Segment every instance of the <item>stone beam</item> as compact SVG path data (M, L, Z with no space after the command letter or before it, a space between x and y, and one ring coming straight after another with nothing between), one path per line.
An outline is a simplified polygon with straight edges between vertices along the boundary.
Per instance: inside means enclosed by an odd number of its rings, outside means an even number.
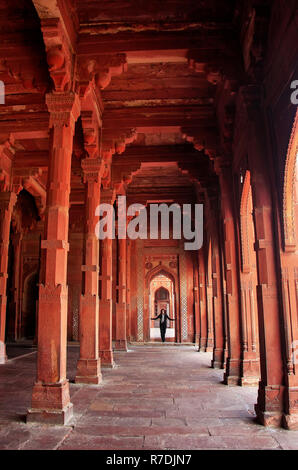
M75 47L77 39L77 32L79 28L79 21L77 16L74 2L71 0L33 0L33 3L40 19L42 23L49 21L47 20L57 19L60 23L64 34L73 53L75 52Z
M215 125L213 106L189 106L185 105L174 108L170 106L145 107L141 107L125 109L111 109L105 110L103 117L103 125L104 129L112 128L145 127L183 126L200 127L211 127Z
M109 53L135 51L146 51L146 55L149 51L184 50L189 50L195 48L196 50L200 49L210 51L210 58L214 57L214 52L221 50L232 50L236 48L236 44L233 32L229 31L219 32L212 32L204 34L196 31L188 32L161 32L157 34L154 32L136 33L119 33L116 35L108 35L80 33L78 43L78 54L81 56L87 56L94 53Z
M38 151L28 151L20 150L15 152L14 168L22 168L28 166L43 168L47 168L49 164L49 152L46 150L42 151L36 150Z

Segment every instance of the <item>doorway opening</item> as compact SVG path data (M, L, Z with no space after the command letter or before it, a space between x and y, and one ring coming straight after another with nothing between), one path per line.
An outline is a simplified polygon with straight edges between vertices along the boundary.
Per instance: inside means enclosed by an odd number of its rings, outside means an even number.
M175 299L173 282L170 278L163 274L158 274L150 281L149 300L149 308L150 312L149 316L150 326L149 330L150 332L150 341L157 341L161 342L161 337L160 333L159 320L152 320L151 318L158 316L163 308L171 319L175 319ZM167 321L167 328L165 338L167 342L175 342L176 336L175 322Z

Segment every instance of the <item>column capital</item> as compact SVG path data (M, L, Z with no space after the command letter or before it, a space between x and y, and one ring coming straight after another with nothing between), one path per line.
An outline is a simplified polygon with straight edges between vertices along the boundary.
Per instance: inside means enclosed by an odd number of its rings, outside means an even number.
M70 92L64 93L48 93L46 96L46 104L50 113L50 121L49 126L50 128L55 126L59 127L68 126L72 125L78 119L80 112L80 101L78 95L74 93Z
M83 179L84 183L91 182L91 181L98 182L100 183L104 169L104 163L102 159L100 158L86 158L82 159L81 164L83 172Z

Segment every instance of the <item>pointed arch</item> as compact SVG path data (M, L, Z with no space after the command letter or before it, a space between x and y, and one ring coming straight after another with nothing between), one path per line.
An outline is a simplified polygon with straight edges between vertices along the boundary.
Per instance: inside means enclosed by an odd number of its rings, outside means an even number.
M249 273L251 261L250 256L250 247L249 224L249 218L251 215L252 208L251 205L252 200L251 183L251 177L250 172L248 169L245 174L242 191L241 197L240 208L240 225L241 247L241 268L243 273Z
M295 213L295 190L296 168L298 149L298 109L297 109L293 127L292 130L287 153L284 175L283 196L283 222L284 244L284 251L295 251L297 242L296 238Z
M149 288L151 280L155 277L159 275L163 275L167 277L173 281L173 282L175 286L176 276L174 273L173 274L169 268L163 265L158 265L149 271L148 271L145 277L145 284L147 288Z
M175 313L176 320L175 325L176 335L176 341L181 341L180 310L180 302L179 289L178 274L170 269L169 267L162 264L159 264L147 272L145 277L144 284L145 287L144 292L144 315L143 313L144 336L145 340L149 340L150 336L149 327L149 306L148 302L150 290L150 284L153 279L159 275L163 275L172 281L173 285L173 301Z

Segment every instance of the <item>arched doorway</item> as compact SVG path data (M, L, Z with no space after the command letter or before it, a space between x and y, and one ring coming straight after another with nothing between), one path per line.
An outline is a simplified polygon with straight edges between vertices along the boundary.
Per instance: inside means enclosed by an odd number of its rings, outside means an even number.
M156 316L162 310L160 309L164 309L168 312L169 312L169 308L170 296L168 289L167 289L163 287L159 287L155 292L154 307L154 312Z
M23 296L22 309L22 316L23 334L24 338L29 339L34 339L36 331L36 315L38 295L38 272L33 272L26 277L24 284Z
M158 315L161 311L161 309L165 309L170 318L175 318L175 306L174 285L172 280L163 273L159 273L151 279L149 291L149 333L150 341L161 341L159 324L159 320L152 320L152 318ZM176 337L176 332L175 323L168 321L168 325L166 333L166 341L170 342L174 342Z
M11 225L11 238L10 243L11 247L11 259L14 265L12 270L9 274L8 285L11 291L11 295L8 295L8 318L7 323L9 327L8 334L8 339L13 339L17 341L25 339L34 340L36 336L36 303L38 300L38 286L39 278L41 234L43 229L36 201L33 195L24 188L18 195L17 200L12 214Z

